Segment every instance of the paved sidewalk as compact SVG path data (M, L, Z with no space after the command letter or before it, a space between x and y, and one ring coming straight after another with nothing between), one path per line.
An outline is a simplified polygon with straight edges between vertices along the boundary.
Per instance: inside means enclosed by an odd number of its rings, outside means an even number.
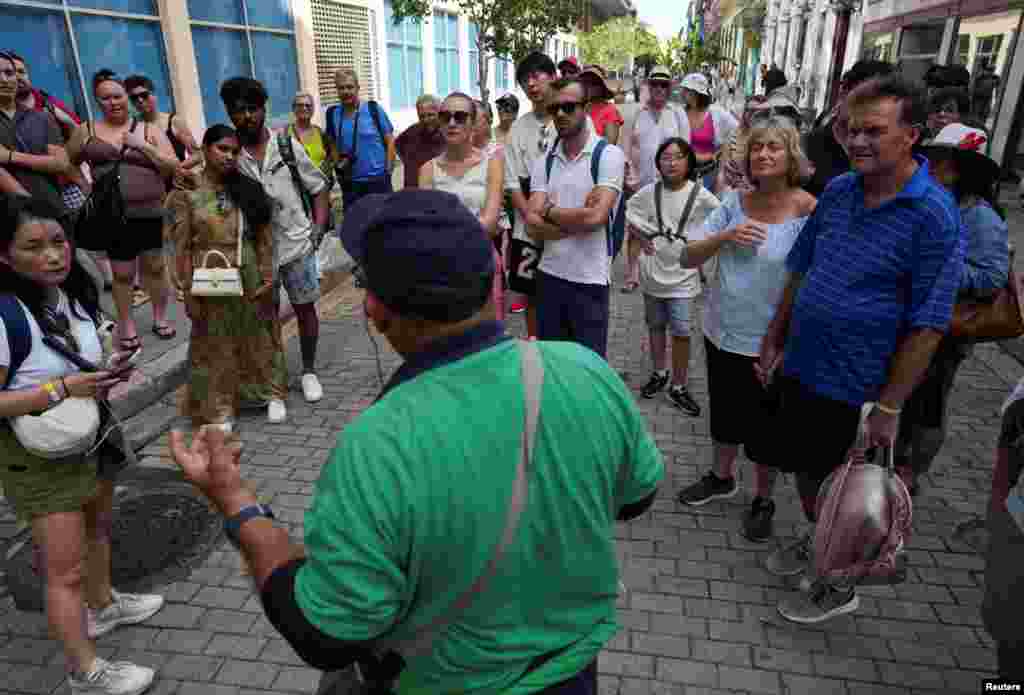
M994 651L978 617L983 563L973 549L950 539L955 523L985 508L1001 402L1024 369L995 346L982 346L962 368L952 400L951 436L915 509L915 534L910 545L911 578L904 586L864 589L860 611L814 629L783 624L775 615L775 602L791 589L759 567L771 547L747 543L736 532L747 494L697 510L682 508L672 499L677 488L702 476L710 457L702 349L694 349L691 386L706 415L688 419L663 399L639 401L668 463L669 476L652 513L617 530L629 594L619 602L623 629L600 658L601 694L815 693L869 694L979 692L981 678L994 670ZM99 640L101 654L157 666L161 678L152 692L161 695L240 695L244 693L312 693L319 674L303 665L265 620L236 554L225 541L188 579L162 588L170 604L145 626L121 629ZM305 405L297 391L291 395L288 423L269 427L258 413L243 419L244 475L272 505L296 538L301 538L303 517L321 466L344 426L372 401L380 388L374 352L364 327L360 294L348 282L323 309L321 373L326 395L318 405ZM8 601L0 603L0 693L63 693L63 659L56 644L47 639L42 615L15 612ZM614 291L610 361L636 393L649 373L641 297ZM800 516L791 480L781 482L777 530L784 538L794 537ZM164 439L144 449L146 468L170 468ZM384 379L399 361L378 336ZM522 318L512 317L511 329L521 332Z

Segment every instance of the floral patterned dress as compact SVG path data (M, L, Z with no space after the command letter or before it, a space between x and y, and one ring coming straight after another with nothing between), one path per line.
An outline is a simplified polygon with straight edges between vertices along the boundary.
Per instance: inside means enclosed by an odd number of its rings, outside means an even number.
M174 191L168 198L167 240L173 242L182 283L192 316L190 351L191 378L185 414L191 417L195 426L227 422L236 417L241 402L265 402L273 398L284 400L287 388L287 376L279 321L258 316L259 301L270 291L273 275L273 244L271 227L267 224L257 229L255 235L245 232L240 263L244 297L218 297L190 295L191 273L181 271L200 266L207 251L218 250L235 266L238 262L239 212L225 192L204 181L196 191Z

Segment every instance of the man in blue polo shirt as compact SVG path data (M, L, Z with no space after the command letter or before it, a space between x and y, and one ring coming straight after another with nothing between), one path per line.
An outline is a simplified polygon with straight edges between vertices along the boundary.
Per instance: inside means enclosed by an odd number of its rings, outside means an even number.
M352 69L343 68L336 71L335 82L341 104L329 108L326 115L326 133L336 152L336 177L343 194L343 208L347 210L365 195L392 192L391 174L396 160L395 138L392 124L387 114L377 102L361 100L358 74Z
M781 397L777 465L795 473L805 516L815 522L815 501L822 482L844 459L857 437L863 403L876 403L865 424L866 444L870 447L891 446L896 438L901 407L925 371L950 320L962 270L965 236L955 200L930 177L926 160L913 154L926 117L925 96L918 87L897 76L863 83L848 96L849 124L848 151L854 171L830 182L786 260L791 277L762 346L758 369L766 384L781 363ZM783 617L800 623L814 623L857 609L858 598L853 588L818 582L798 599L783 601L778 608ZM810 535L768 557L767 568L778 575L795 575L806 570L810 557Z
M223 449L222 433L215 429L186 451L180 433L172 434L172 452L186 474L228 517L227 534L242 550L258 586L267 617L307 662L323 670L341 669L357 658L374 680L389 683L396 695L494 693L581 695L597 692L596 660L601 648L617 634L615 522L636 517L650 507L664 473L663 461L629 390L601 357L574 342L521 342L507 336L503 324L488 319L494 251L478 220L450 194L424 189L365 198L348 212L341 231L347 250L366 272L366 314L404 360L374 404L346 427L322 472L305 523L305 549L293 545L239 478L238 449Z

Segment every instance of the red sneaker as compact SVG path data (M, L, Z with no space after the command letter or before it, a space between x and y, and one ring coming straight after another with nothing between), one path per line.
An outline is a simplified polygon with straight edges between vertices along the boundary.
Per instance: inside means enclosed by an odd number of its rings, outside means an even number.
M514 302L510 307L510 312L514 314L519 314L525 312L528 306L525 302Z

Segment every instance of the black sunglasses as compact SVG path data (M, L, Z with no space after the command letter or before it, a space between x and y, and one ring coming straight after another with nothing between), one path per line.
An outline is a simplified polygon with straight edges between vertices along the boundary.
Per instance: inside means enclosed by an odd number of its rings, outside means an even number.
M497 109L499 112L514 113L518 111L518 107L508 104L498 104Z
M569 102L553 103L547 106L547 110L548 114L553 117L557 116L561 112L567 115L573 115L578 108L582 107L587 103L584 101L580 101L578 102Z
M470 111L453 111L441 110L438 114L438 119L442 125L447 125L453 120L458 125L464 125L469 122L471 115Z
M152 92L145 90L143 91L134 93L129 96L132 101L142 101L148 98L152 95Z

